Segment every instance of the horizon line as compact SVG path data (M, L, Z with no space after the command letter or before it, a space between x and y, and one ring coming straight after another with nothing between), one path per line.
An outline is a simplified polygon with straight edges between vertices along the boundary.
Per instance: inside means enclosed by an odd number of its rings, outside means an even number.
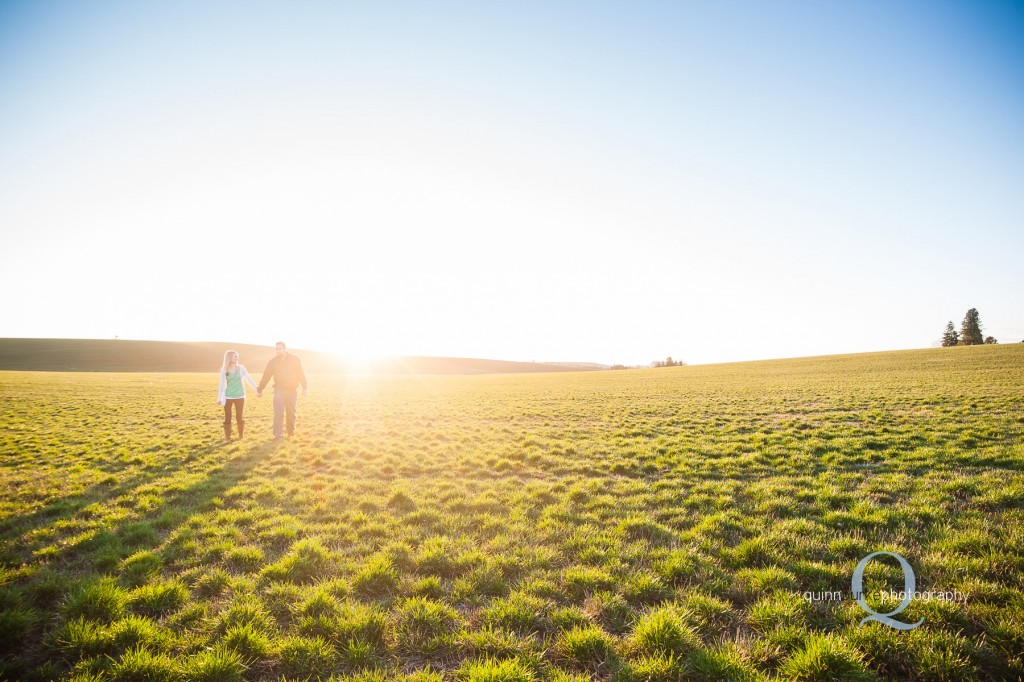
M640 365L617 362L612 363L587 360L529 360L489 357L419 354L402 354L359 355L359 362L370 362L416 358L493 361L545 365L588 365L602 367L609 369L614 366L621 366L630 369L646 369L659 360L653 360L649 363ZM87 337L2 336L0 341L10 340L33 341L82 341L159 343L182 344L197 344L251 346L272 349L274 344L254 343L245 341L189 340L154 339L132 339L115 336L102 338ZM831 353L722 360L711 362L689 362L684 359L677 359L683 366L706 366L784 360L806 359L933 349L937 346L918 347ZM355 358L344 353L305 347L289 347L289 350L314 353L351 361Z

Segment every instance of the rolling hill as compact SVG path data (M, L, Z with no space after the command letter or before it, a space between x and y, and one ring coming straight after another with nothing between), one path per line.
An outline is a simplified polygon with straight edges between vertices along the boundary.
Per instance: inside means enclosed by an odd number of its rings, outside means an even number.
M216 371L226 350L231 349L238 351L242 362L252 371L260 372L274 355L273 347L225 342L183 342L120 340L0 338L0 370L43 371L134 372L183 372ZM412 356L382 359L356 371L371 371L380 374L484 374L588 371L606 368L592 363L540 363L468 358ZM293 353L301 358L307 371L313 373L343 373L352 370L344 359L328 353L296 349Z

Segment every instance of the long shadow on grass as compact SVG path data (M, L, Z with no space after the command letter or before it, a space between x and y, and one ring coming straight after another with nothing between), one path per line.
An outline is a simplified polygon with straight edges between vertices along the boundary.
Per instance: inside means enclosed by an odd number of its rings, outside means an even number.
M280 440L255 446L207 472L206 478L182 490L177 490L166 498L163 509L173 509L184 512L201 510L207 507L212 500L221 495L246 477L252 469L280 446Z
M280 446L280 442L276 441L251 447L248 451L216 465L206 471L203 477L188 487L173 486L161 504L140 517L126 520L104 532L119 540L121 553L126 555L137 550L155 546L196 513L210 510L214 499L219 497L248 476L252 469ZM173 519L170 523L161 523L159 533L151 524L160 517Z
M12 535L11 531L16 531L15 536L27 531L64 519L76 516L86 506L118 497L141 485L159 477L180 466L184 463L180 458L157 467L147 467L120 481L110 480L118 470L107 472L111 474L82 492L56 499L28 514L8 516L0 521L0 540L7 539ZM224 447L223 442L191 451L187 455L188 460L200 459Z
M49 558L57 558L72 552L88 554L99 547L112 544L121 538L127 540L127 548L138 549L143 545L158 541L158 534L133 532L172 509L187 518L187 514L202 508L246 476L252 468L277 447L277 442L256 445L244 453L222 463L213 464L201 480L184 489L175 488L174 481L186 461L176 460L162 467L139 472L122 482L112 485L106 482L98 483L82 493L58 500L29 514L9 517L0 524L0 543L5 556L0 556L0 565L14 558L11 554L18 554L21 561L30 561L33 552L60 539L48 537L37 542L28 541L26 536L41 528L78 515L89 505L114 499L160 482L164 478L171 491L159 505L140 514L133 514L115 526L102 529L89 539L49 554ZM203 458L224 448L223 442L188 452L188 461L203 462Z
M62 574L59 591L55 592L52 584L30 594L47 594L47 608L53 608L67 588L76 583L65 581L84 567L87 573L108 573L114 571L123 558L145 545L155 546L178 526L188 521L191 513L209 508L212 500L245 478L265 457L276 449L278 443L266 443L254 447L223 462L197 462L201 466L205 464L205 471L192 472L199 479L188 487L175 486L173 479L168 481L168 490L160 504L141 514L135 514L112 527L98 528L88 540L47 553L45 559L35 559L57 564L57 573ZM45 661L47 653L45 647L29 651L9 669L17 671L16 677ZM22 641L36 643L44 641L44 621L38 620L29 624L28 634L22 633ZM116 487L124 494L131 494L133 484L153 485L155 477L138 474ZM23 527L33 522L38 526L53 520L51 515L36 513L22 516ZM96 486L87 494L76 496L72 503L79 508L93 502L101 487ZM154 530L139 543L132 540L132 529L148 526ZM165 524L153 523L157 517L167 518L168 510L174 510L175 523ZM219 450L221 445L194 451L194 455L207 455ZM37 578L29 575L20 585L31 585ZM18 547L19 551L31 556L31 550ZM14 525L15 531L24 532L24 528ZM7 679L4 671L0 670L0 678ZM5 539L2 544L11 544Z

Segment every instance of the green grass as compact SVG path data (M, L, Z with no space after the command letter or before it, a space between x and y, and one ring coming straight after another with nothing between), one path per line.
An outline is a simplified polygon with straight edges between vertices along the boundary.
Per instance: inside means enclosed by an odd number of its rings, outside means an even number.
M1018 344L623 372L453 377L311 378L311 395L300 402L297 438L277 443L270 441L271 402L249 399L245 441L223 443L214 382L206 375L0 373L0 679L442 680L1019 679L1024 673L1024 349ZM958 590L967 602L914 601L898 618L925 624L907 633L859 622L866 615L848 597L853 569L861 558L878 549L896 552L912 563L920 590ZM903 587L896 563L879 558L864 573L868 590ZM843 591L848 598L833 602L807 601L806 592Z

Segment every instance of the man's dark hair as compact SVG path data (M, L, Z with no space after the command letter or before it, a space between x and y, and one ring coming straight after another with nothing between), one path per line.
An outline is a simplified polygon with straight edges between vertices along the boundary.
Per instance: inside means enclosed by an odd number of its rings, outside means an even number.
M278 341L277 343L276 341L275 348L276 346L280 346L283 348L287 348L286 344L282 341Z

